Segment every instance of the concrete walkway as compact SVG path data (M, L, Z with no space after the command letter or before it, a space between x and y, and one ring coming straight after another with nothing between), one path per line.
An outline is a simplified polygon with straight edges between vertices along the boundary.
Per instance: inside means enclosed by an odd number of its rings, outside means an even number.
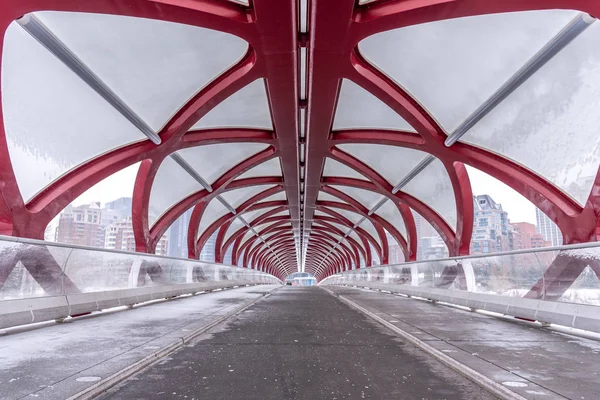
M107 393L103 399L225 399L263 400L302 399L472 399L484 400L494 398L478 386L457 373L444 366L413 346L405 343L387 330L318 287L305 288L283 287L270 296L256 303L221 327L215 328L148 369Z
M155 359L167 350L179 347L196 332L260 298L280 286L252 286L159 302L138 307L128 310L79 318L70 323L56 324L28 331L0 336L0 399L9 400L26 398L47 399L66 399L104 381L112 375L146 359Z
M511 318L503 319L446 305L367 290L345 287L327 286L328 289L362 307L411 335L476 371L528 399L600 399L600 341L588 339L541 327L537 324L522 322Z

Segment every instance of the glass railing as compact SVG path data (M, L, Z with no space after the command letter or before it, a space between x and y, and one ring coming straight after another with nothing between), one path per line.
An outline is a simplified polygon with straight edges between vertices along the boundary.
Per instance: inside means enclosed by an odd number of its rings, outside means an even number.
M280 280L269 274L250 269L185 259L172 258L140 253L132 253L67 245L62 244L0 236L0 301L12 299L85 293L162 285L205 283L229 281L255 283L268 283L281 284Z
M440 260L424 261L351 270L334 275L322 281L321 285L342 284L347 285L368 286L368 282L376 282L392 285L406 285L414 287L450 289L489 294L595 305L600 306L600 246L594 243L588 244L539 249L533 249L482 256L459 257Z

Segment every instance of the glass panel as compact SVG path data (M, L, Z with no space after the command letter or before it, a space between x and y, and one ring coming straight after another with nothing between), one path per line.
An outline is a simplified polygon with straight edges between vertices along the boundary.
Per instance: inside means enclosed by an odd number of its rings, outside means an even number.
M203 234L205 230L217 220L225 215L230 213L228 209L217 199L213 199L208 205L203 214L199 225L198 234L198 238Z
M149 205L149 224L151 227L162 214L179 201L194 193L204 188L176 162L171 157L166 157L157 171L151 191Z
M191 165L198 174L206 181L210 184L214 183L218 178L241 162L255 154L269 147L263 144L240 143L234 144L217 144L194 147L181 150L177 152L187 163Z
M393 186L397 185L401 180L405 178L412 169L428 155L426 153L416 150L408 149L392 146L369 144L344 144L337 147L362 161L381 175Z
M439 160L436 159L430 164L405 186L401 190L415 197L436 211L450 226L454 230L456 229L457 217L455 197L451 181L444 166Z
M17 24L13 22L7 29L4 45L2 75L3 113L9 152L16 178L24 200L28 201L44 187L72 168L100 154L132 142L147 138Z
M380 216L386 220L400 232L407 241L408 241L406 229L403 218L399 211L397 206L393 202L388 200L374 213L379 216Z
M357 201L364 206L369 210L373 208L376 204L385 197L377 193L362 189L352 187L333 185L329 185L332 187L337 189Z
M237 179L242 179L247 178L269 176L282 176L282 172L280 164L280 158L278 157L262 163L239 176Z
M225 33L187 25L148 19L99 14L60 12L41 12L35 14L58 38L145 121L157 132L184 103L215 78L240 59L247 50L247 43L238 37Z
M500 104L489 114L463 136L462 141L488 149L514 160L540 174L566 192L581 204L585 204L598 168L600 157L600 137L597 133L600 128L600 115L596 111L600 106L600 54L596 50L600 44L600 24L594 23Z
M168 231L168 248L167 255L171 257L188 258L188 245L187 241L189 225L190 220L193 208L191 208L179 217L170 227Z
M194 125L192 129L212 128L221 127L243 127L263 129L272 129L270 110L263 79L257 79L229 97L210 111Z
M366 180L366 177L359 173L353 169L335 160L328 158L326 158L325 164L322 176L325 177L345 177Z
M520 68L575 16L576 12L552 10L514 13L494 14L438 21L389 31L374 35L360 42L359 49L368 60L413 94L443 126L447 132L451 132Z
M139 166L139 162L122 170L106 178L86 191L65 208L48 226L46 230L46 239L57 242L129 251L135 251L135 245L131 220L133 188Z
M389 129L407 131L414 131L412 127L399 115L384 103L364 89L349 80L344 79L342 85L339 97L333 125L333 130L369 128Z
M229 205L236 209L242 204L254 196L271 188L276 185L257 185L259 186L254 186L237 189L225 192L220 196L226 200Z

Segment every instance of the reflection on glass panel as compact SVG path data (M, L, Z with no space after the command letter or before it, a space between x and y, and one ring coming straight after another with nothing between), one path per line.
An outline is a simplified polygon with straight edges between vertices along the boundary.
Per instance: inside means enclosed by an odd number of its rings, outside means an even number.
M70 244L135 252L135 243L132 224L132 198L134 184L139 166L139 162L110 176L90 188L71 203L48 225L46 232L46 240Z
M196 129L222 127L237 127L265 129L272 129L272 124L269 105L265 88L265 83L263 79L257 79L235 93L211 110L194 125L192 129Z
M65 263L72 249L40 245L33 245L1 240L0 245L0 300L4 300L29 297L36 297L61 294L65 287L71 287L70 282L65 282L63 272Z
M236 144L214 144L195 147L179 150L177 153L207 182L211 184L222 175L241 162L253 155L269 147L263 144L245 143L238 143Z
M426 260L432 260L446 258L449 256L449 251L445 243L438 233L429 222L418 213L411 209L415 222L417 234L417 261Z
M188 25L149 19L100 14L61 12L41 12L34 14L103 81L155 130L159 130L178 109L198 91L240 59L246 51L247 43L239 38L229 34Z
M351 81L343 79L338 101L333 125L333 129L339 130L344 129L373 128L398 130L407 131L415 131L404 119L388 106L373 95Z
M600 128L600 115L597 111L600 106L600 53L596 50L600 44L600 24L594 23L552 59L462 137L462 141L488 149L518 162L538 173L565 191L581 204L585 204L598 168L600 157L600 137L597 133Z
M104 306L111 307L122 304L119 299L124 299L127 304L165 297L163 290L177 290L162 287L166 285L201 283L213 284L219 281L243 281L238 284L255 283L279 283L272 276L254 271L222 265L208 264L200 261L176 259L150 255L81 248L62 247L37 243L23 243L0 239L0 275L2 279L0 287L0 302L24 298L83 294L109 291L108 295L101 297L74 297L71 310L76 313L96 310ZM132 289L146 287L154 291L128 292L124 289ZM115 292L121 288L125 291Z
M477 258L471 260L476 282L476 292L510 296L523 297L543 275L545 270L534 253L526 253L510 255L492 256L484 258Z
M391 266L344 272L326 280L325 284L345 284L371 286L375 282L396 285L406 285L415 287L458 290L497 296L514 297L585 304L600 306L600 246L583 248L575 248L559 250L534 250L526 252L408 263ZM389 285L385 290L394 290ZM474 302L482 298L474 297Z
M93 292L107 290L107 288L114 289L125 289L131 287L142 286L136 281L132 281L134 275L138 270L146 268L136 254L122 254L106 252L95 252L85 249L74 249L66 264L65 273L73 282L80 292ZM146 270L148 274L143 276L147 285L164 283L157 280L160 276L160 267L152 266L148 266Z
M69 170L93 157L129 143L146 139L146 137L18 25L13 22L7 29L4 46L2 72L3 113L9 152L19 188L25 201L30 200L38 191Z
M370 144L344 144L337 147L362 161L381 175L393 186L401 182L415 166L425 158L427 154L421 151L393 146Z
M406 185L401 190L418 199L430 207L440 215L449 225L454 230L456 230L457 217L455 197L453 187L445 167L437 158Z
M150 196L148 221L151 227L160 216L172 206L193 193L203 189L203 187L175 161L171 158L167 157L163 161L158 170L155 177Z
M572 11L552 10L514 13L494 14L438 21L384 32L365 39L359 45L360 52L373 64L413 94L450 133L536 53L577 14Z

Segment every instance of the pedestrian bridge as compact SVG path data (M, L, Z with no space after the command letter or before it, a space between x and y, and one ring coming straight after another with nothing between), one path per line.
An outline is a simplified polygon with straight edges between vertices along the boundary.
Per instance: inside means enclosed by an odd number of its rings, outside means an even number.
M599 398L600 272L600 112L600 3L586 0L22 0L0 4L0 100L0 398L209 398L214 399L421 398ZM512 229L507 217L489 218L476 196L492 189L515 201L511 214L537 209L549 233L534 242ZM109 201L118 198L130 199L122 221L112 213L74 216L67 232L54 224L82 201ZM167 232L181 231L177 257L163 255ZM115 220L127 227L117 243L107 235Z

